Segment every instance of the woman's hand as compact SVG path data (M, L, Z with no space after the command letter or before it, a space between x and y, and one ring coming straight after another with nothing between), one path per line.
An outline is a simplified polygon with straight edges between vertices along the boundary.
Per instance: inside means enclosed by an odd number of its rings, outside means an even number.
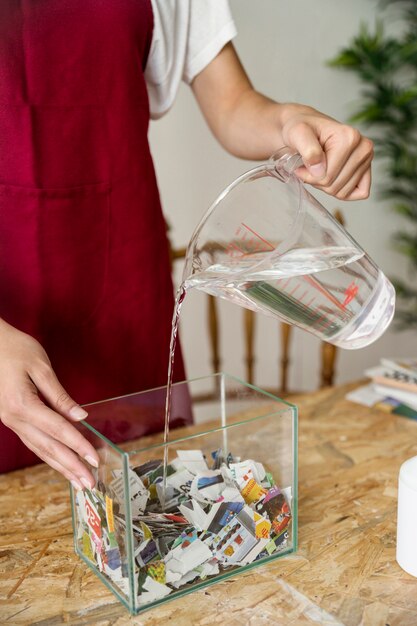
M86 460L91 465L97 468L99 459L95 449L70 422L76 422L87 417L87 412L70 397L57 379L47 355L43 348L35 339L0 320L0 418L4 425L12 429L31 450L52 467L57 470L78 489L91 488L94 484L93 475L77 455ZM37 393L41 393L48 406L41 399Z
M333 119L307 106L294 104L283 104L281 108L280 115L282 123L282 133L283 143L299 152L304 162L304 167L298 169L296 173L302 181L342 200L356 200L368 198L371 182L371 164L373 157L373 143L354 128L340 123Z

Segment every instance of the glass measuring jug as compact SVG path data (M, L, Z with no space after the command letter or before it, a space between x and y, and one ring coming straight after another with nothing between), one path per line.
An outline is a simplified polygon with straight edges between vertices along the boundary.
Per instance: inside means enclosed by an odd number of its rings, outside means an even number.
M194 287L210 294L224 298L252 310L274 316L285 322L298 326L328 342L347 349L354 349L364 347L379 338L391 322L395 307L395 291L388 279L353 238L305 188L293 171L303 164L300 155L283 148L268 161L243 174L222 192L206 213L192 236L187 251L183 280L186 289Z

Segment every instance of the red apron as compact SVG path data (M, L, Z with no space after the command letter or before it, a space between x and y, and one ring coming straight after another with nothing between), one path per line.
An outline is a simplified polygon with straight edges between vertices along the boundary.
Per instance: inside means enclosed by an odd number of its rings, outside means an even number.
M149 0L0 0L0 316L13 325L37 338L47 351L56 374L70 395L81 404L166 384L173 299L165 228L147 136L149 117L148 95L143 74L152 37L153 17ZM0 424L0 471L7 471L39 461L8 428ZM177 354L175 379L185 379L181 355ZM143 425L143 433L161 429L162 420Z

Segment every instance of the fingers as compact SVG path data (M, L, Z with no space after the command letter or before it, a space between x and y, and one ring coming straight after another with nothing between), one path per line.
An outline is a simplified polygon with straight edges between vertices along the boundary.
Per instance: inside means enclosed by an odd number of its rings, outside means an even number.
M305 175L305 182L312 184L320 184L324 187L330 187L336 180L354 153L358 154L357 149L361 141L361 134L355 129L341 124L337 124L337 134L331 135L325 140L324 147L326 154L326 159L327 163L325 176L320 180L312 176L310 172Z
M76 453L82 452L80 456L85 457L82 453L86 447L93 448L76 429L67 422L65 432L59 432L59 440L54 437L52 433L57 434L57 430L50 418L39 419L39 414L37 414L31 423L21 421L17 426L16 431L20 438L25 440L26 446L30 441L30 448L42 459L47 463L62 473L70 480L75 480L89 489L93 487L95 483L94 477L90 471L78 457ZM45 432L41 426L45 426L45 420L49 427L49 432ZM68 446L66 442L71 442L74 447ZM43 408L45 412L51 411L46 407ZM76 435L79 435L80 441Z
M71 471L71 465L68 461L68 459L64 459L65 465L59 462L47 452L45 445L43 445L41 441L37 446L36 441L41 439L36 432L36 428L27 434L30 439L25 437L24 435L20 435L21 439L26 446L47 464L61 474L68 480L69 480L75 489L80 490L94 486L94 478L90 472L83 474L83 480L81 483L79 472Z
M0 320L0 420L20 437L24 443L42 459L65 476L78 488L94 486L94 478L89 468L83 463L82 459L92 466L98 467L99 458L95 449L68 420L78 421L87 417L87 412L75 402L61 385L52 369L48 356L37 340ZM51 408L47 406L40 400L40 393Z
M371 168L372 156L367 149L367 145L363 146L361 142L357 149L350 154L344 155L336 164L332 163L329 156L329 172L323 180L315 183L315 187L329 194L342 200L364 199L368 197L370 189L371 179ZM301 177L304 182L308 182L308 176L301 174Z
M329 194L342 200L364 199L369 196L371 177L370 169L373 156L373 147L372 142L359 134L353 133L349 143L332 147L326 152L327 162L327 169L325 177L320 180L315 180L309 172L296 171L303 182L311 184Z
M94 480L91 473L72 451L76 452L79 456L87 461L92 467L98 467L99 458L95 449L62 415L76 421L83 419L89 414L81 408L69 395L60 383L49 363L44 362L42 367L38 367L30 373L33 383L55 411L44 405L38 397L34 398L31 407L32 422L46 437L43 442L48 444L48 459L53 459L62 465L65 459L64 466L88 488L94 485ZM44 450L41 457L46 460Z
M47 463L59 471L69 480L76 480L85 487L92 488L95 482L92 474L79 457L84 458L91 466L98 467L98 456L96 451L90 443L82 436L80 432L63 417L54 412L42 403L37 396L30 401L26 401L24 406L20 406L14 414L3 420L6 426L11 427L30 449Z
M98 467L99 459L98 455L95 449L82 435L79 431L64 418L56 413L51 409L47 407L38 399L38 402L34 402L31 408L31 423L53 439L58 441L77 453L81 457L94 467ZM79 467L84 468L83 462L79 461ZM57 457L58 462L62 461Z
M297 176L304 182L312 185L331 195L343 200L354 200L367 198L369 194L371 181L371 164L373 157L373 143L356 129L341 123L309 107L298 105L283 105L283 116L282 137L285 144L297 150L302 157L304 166L296 170Z
M3 402L1 418L4 424L13 430L38 456L60 472L70 480L75 480L85 487L91 487L95 484L93 475L79 457L86 460L91 466L98 467L99 458L95 449L70 422L47 406L40 400L33 382L27 377L18 377L14 382L15 389L20 391L12 394L11 390L6 394L9 398L7 402Z
M352 191L347 199L352 200L358 200L365 199L369 196L369 192L371 185L371 180L372 178L370 166L366 171L362 177L358 182L354 190Z
M343 200L364 199L368 197L370 188L371 176L371 161L367 160L354 171L352 175L348 170L344 177L342 172L336 181L337 187L332 189L332 195ZM355 191L355 199L353 196Z
M299 123L289 135L290 145L301 155L305 168L300 168L311 180L320 181L325 177L327 170L326 156L324 151L313 128L306 123Z
M28 372L33 382L51 407L64 416L75 421L85 419L88 415L87 411L81 407L71 398L59 381L48 361L42 360Z

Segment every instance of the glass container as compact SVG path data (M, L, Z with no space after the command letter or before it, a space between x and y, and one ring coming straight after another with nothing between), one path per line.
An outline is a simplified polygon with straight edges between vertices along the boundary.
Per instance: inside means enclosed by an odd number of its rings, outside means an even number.
M94 445L100 457L99 469L94 471L97 485L93 490L71 491L75 551L127 608L134 614L294 552L297 547L297 407L228 374L220 373L212 376L173 384L171 422L177 424L192 419L193 425L171 429L168 443L164 444L162 433L141 437L143 420L160 423L164 414L166 387L159 388L88 405L89 419L77 427ZM208 386L215 389L211 399L197 400ZM110 421L112 425L112 441L103 435ZM168 460L165 489L163 466L164 454Z

